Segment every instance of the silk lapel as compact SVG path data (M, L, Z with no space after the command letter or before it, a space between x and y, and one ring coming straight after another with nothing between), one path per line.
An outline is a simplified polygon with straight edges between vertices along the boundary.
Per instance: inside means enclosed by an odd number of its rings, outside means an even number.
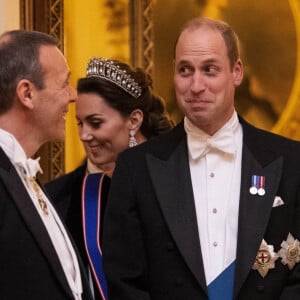
M234 294L234 298L236 298L241 287L251 269L261 242L262 242L269 218L280 180L282 171L283 159L280 157L271 162L267 165L263 167L255 158L245 143L243 147L242 172L240 197L239 216L239 225L238 234L236 266ZM265 176L265 188L266 192L264 196L255 195L251 195L249 191L251 184L251 179L252 175L256 175Z
M202 258L194 202L189 168L188 157L185 140L184 138L166 161L152 155L148 154L147 159L148 166L156 194L169 229L185 261L203 289L207 291Z
M46 230L44 225L37 212L25 188L16 171L7 158L4 154L0 148L0 161L8 168L3 168L2 163L0 166L0 179L2 180L16 205L18 209L21 216L23 217L24 221L32 233L37 243L40 247L45 256L48 260L53 272L57 276L60 283L70 297L73 297L71 290L68 288L69 286L60 263L58 257Z

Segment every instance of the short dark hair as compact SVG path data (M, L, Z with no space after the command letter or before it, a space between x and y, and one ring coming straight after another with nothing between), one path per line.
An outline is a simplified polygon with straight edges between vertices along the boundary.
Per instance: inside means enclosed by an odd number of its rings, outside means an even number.
M39 56L39 50L42 45L51 45L56 46L57 44L53 37L44 33L36 31L16 30L4 32L0 37L0 114L6 112L12 105L16 92L16 88L19 81L23 79L28 79L35 85L37 89L42 89L44 86L44 71L40 63Z
M217 30L222 36L225 43L230 64L231 70L236 62L240 56L239 46L239 42L237 34L233 30L226 22L220 20L216 20L204 17L198 17L193 19L192 19L185 23L181 29L175 43L174 50L174 56L178 41L182 33L187 30L195 30L199 28L205 27L209 28L213 30Z

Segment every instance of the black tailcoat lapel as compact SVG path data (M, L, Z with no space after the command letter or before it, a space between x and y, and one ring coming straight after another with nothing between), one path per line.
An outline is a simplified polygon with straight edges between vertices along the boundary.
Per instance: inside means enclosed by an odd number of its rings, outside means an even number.
M283 159L279 157L270 162L264 166L259 162L257 160L251 152L245 142L243 146L242 163L242 172L239 209L239 220L238 233L237 250L234 295L234 297L237 297L239 291L246 278L250 271L255 260L256 255L264 236L272 208L272 206L278 187L280 181L283 163ZM265 176L265 190L266 192L264 196L254 195L250 194L249 190L251 186L251 179L252 175Z
M189 166L185 134L182 128L179 145L172 149L170 156L165 160L151 154L147 154L147 163L154 188L164 216L174 240L186 263L194 275L204 291L206 292L206 284L202 259L196 215ZM166 143L168 150L174 143Z
M30 230L41 250L44 254L55 274L62 287L71 298L73 296L66 279L58 257L43 223L22 182L13 166L1 148L0 150L0 178L6 187L8 192L11 196L11 198L15 203L20 215Z

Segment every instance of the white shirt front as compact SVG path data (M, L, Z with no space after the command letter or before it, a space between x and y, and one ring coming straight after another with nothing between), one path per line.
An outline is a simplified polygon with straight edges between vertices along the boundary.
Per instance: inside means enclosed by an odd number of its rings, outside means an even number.
M238 120L236 111L231 118L216 134L221 135L225 132L232 132L237 147L234 156L230 153L225 153L216 149L212 149L202 157L193 159L189 149L189 160L195 204L200 242L203 261L207 285L208 285L234 261L236 257L238 218L241 172L242 138L242 128ZM191 149L191 143L198 143L197 138L190 133L195 133L199 136L203 135L210 139L210 137L185 118L185 128L187 132L188 144L188 148Z
M58 256L70 287L74 296L74 299L78 300L82 300L82 287L81 276L76 254L66 231L62 223L55 210L41 189L38 190L47 204L48 210L48 214L46 215L41 208L39 204L37 194L33 187L33 185L28 176L31 170L25 167L22 167L22 161L26 161L26 156L24 151L14 136L0 128L0 146L9 158L16 169L33 203L43 222Z

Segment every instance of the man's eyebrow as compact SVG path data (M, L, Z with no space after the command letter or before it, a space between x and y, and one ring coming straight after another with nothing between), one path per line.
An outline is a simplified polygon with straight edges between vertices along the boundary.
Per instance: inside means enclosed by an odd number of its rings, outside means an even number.
M205 59L203 62L206 64L212 63L216 63L218 61L214 58L207 58L209 59Z
M204 59L201 63L201 64L216 63L217 61L217 59L213 58L206 58L208 59ZM178 65L185 64L183 65L188 64L186 65L192 64L191 61L184 59L183 60L179 60L177 64Z
M190 61L183 59L184 60L179 60L178 63L178 65L183 64L190 64Z

